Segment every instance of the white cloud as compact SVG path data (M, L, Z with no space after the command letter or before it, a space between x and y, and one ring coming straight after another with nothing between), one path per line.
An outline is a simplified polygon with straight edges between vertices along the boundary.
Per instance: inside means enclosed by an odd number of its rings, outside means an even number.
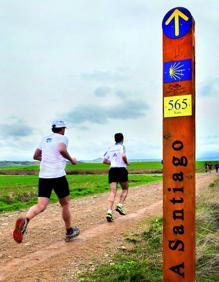
M1 123L0 125L0 129L1 133L0 140L5 140L8 138L19 139L27 137L32 135L33 133L33 128L28 125L22 120L18 118L14 117L5 123Z
M91 103L88 105L79 105L69 112L64 115L64 119L70 124L77 125L77 126L84 123L95 124L102 124L106 125L109 120L122 120L133 119L135 120L146 115L146 113L149 109L147 104L143 101L139 100L117 100L113 106L104 105L104 106L100 104L98 105Z
M214 96L219 97L219 77L212 77L202 83L200 87L200 92L197 94L201 94L199 95L209 97L211 96Z
M111 88L109 87L98 87L95 91L95 95L99 97L103 97L107 95L111 92Z

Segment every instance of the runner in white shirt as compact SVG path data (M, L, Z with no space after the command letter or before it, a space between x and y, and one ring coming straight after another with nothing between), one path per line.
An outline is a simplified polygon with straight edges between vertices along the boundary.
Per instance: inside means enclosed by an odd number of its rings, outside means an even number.
M67 160L70 161L73 166L77 162L75 157L71 157L67 150L68 140L64 135L66 126L62 120L57 120L52 123L52 131L53 133L45 137L35 151L33 158L40 161L39 183L38 190L38 203L30 208L26 215L26 217L18 218L16 222L13 237L16 242L21 243L23 239L23 235L25 234L29 221L37 215L45 210L49 202L52 190L54 190L58 198L62 208L62 217L64 221L66 229L66 241L69 241L78 235L79 235L80 231L78 227L72 227L71 224L70 201L70 194L68 182L67 183L65 168Z
M42 178L54 178L61 177L66 175L65 170L65 168L67 160L60 152L60 144L62 144L67 148L68 144L68 140L65 136L58 133L54 133L50 135L45 137L41 142L38 148L43 152L42 157L40 164L40 170L39 177Z
M117 191L117 183L120 183L122 190L119 202L116 206L116 210L122 215L126 214L124 210L123 205L128 193L128 172L126 168L128 164L128 160L127 160L125 147L123 143L124 138L122 133L116 133L114 137L116 144L111 147L107 150L108 151L104 154L103 163L110 165L110 169L108 175L110 187L110 193L108 201L109 202L108 207L106 218L108 222L113 222L113 216L112 211Z

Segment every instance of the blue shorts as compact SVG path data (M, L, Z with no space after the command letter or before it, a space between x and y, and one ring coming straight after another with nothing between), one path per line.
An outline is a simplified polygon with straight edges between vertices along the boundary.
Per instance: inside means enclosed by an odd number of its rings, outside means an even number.
M68 182L65 176L57 178L39 178L38 189L38 197L43 197L50 198L52 190L54 190L54 191L59 199L69 196L70 192Z

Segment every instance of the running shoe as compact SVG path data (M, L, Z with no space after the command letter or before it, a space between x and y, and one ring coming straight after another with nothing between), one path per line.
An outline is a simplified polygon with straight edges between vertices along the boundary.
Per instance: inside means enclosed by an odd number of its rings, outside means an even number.
M13 236L14 240L18 243L21 243L23 239L23 237L27 230L27 226L28 222L26 218L18 218L16 221L15 228L13 232Z
M70 231L68 232L66 232L66 234L65 241L68 242L72 240L80 234L80 229L77 227L72 227Z
M108 211L106 217L106 218L108 222L112 222L113 221L113 217L112 212Z
M123 206L119 204L117 204L116 209L116 211L120 213L120 215L126 215L126 211L125 213Z

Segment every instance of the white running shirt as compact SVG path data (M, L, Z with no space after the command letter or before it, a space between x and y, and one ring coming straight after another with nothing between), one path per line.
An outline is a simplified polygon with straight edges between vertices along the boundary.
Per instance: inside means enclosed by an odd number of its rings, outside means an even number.
M122 156L122 155L126 153L125 147L124 145L120 143L116 143L116 144L110 147L104 155L104 159L109 160L111 163L110 167L125 167L127 166L125 162L123 161Z
M68 139L63 135L57 133L53 133L43 138L38 148L42 151L42 159L40 163L40 168L39 177L42 178L57 178L66 175L65 168L67 160L61 155L58 149L58 145L63 142L67 148L68 143Z

